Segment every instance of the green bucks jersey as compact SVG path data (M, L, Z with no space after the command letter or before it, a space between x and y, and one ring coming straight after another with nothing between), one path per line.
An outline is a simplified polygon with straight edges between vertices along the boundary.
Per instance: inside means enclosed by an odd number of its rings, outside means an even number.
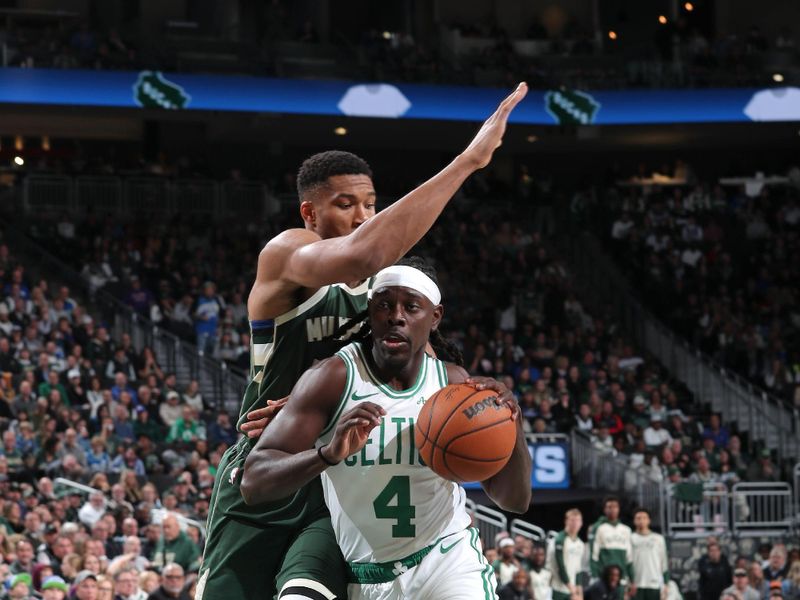
M321 473L322 484L337 541L348 563L369 563L399 560L429 546L442 537L464 530L472 522L465 508L465 492L458 484L441 478L421 461L415 442L414 427L422 406L429 397L447 384L447 371L443 362L425 354L415 385L404 391L394 390L380 380L370 369L360 343L351 343L336 353L346 364L347 382L337 411L318 440L317 445L329 443L341 414L365 400L378 404L387 410L379 425L372 430L363 449Z
M353 289L343 284L328 285L321 288L309 298L293 309L273 319L256 321L251 321L251 380L245 392L237 427L246 422L246 414L251 410L264 407L267 400L278 400L288 395L299 378L314 362L332 356L354 331L349 331L335 341L332 336L339 327L366 309L370 279Z

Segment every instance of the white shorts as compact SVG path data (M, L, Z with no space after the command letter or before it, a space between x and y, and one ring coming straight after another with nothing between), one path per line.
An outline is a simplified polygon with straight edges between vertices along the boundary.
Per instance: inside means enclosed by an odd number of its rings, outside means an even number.
M493 567L485 560L477 530L472 527L461 532L448 536L439 542L422 560L419 565L411 568L390 582L374 584L349 584L348 589L348 600L497 600L496 583Z

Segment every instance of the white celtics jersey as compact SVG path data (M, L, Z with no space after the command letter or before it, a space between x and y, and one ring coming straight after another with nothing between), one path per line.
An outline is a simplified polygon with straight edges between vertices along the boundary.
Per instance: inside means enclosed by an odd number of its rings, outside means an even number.
M415 443L414 428L420 410L427 399L447 384L446 366L443 362L425 355L416 383L408 390L396 391L380 381L368 368L360 343L352 343L337 352L347 366L347 383L337 413L318 439L317 446L331 441L334 427L342 414L366 400L382 406L386 412L379 426L373 429L363 449L322 473L323 488L337 540L346 561L351 563L384 562L402 559L436 542L439 538L463 530L470 525L471 520L465 509L465 492L459 485L441 478L421 462Z

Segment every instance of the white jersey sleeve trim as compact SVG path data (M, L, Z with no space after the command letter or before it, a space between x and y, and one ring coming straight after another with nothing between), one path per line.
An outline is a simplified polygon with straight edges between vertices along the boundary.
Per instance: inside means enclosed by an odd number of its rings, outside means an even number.
M325 297L330 287L326 285L317 290L313 295L297 306L280 315L274 319L274 325L277 326L284 323L301 314L311 309L316 304Z

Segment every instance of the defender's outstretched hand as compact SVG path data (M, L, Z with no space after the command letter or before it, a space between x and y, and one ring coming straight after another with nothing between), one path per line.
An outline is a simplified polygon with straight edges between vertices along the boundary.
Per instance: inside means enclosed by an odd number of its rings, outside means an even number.
M526 82L522 82L507 98L503 100L496 110L485 122L472 141L462 154L464 157L468 158L476 169L484 168L491 160L493 153L502 143L502 139L505 132L509 116L512 111L526 96L528 90Z

